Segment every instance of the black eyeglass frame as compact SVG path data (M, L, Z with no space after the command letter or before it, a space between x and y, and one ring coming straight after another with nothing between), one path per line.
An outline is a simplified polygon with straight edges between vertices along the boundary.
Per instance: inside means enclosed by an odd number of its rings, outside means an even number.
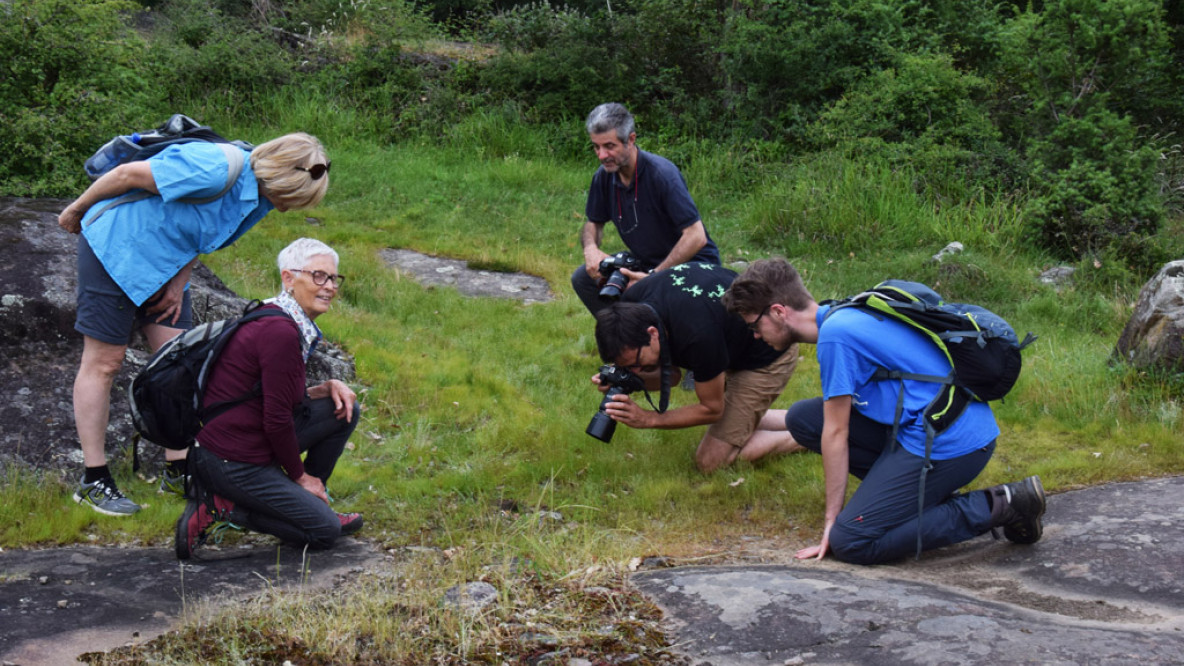
M331 167L331 160L323 164L315 164L309 168L297 166L295 169L308 173L313 181L318 180L327 173L328 173Z
M324 271L318 270L310 271L302 269L288 269L292 272L309 274L313 282L318 286L324 286L329 280L333 281L335 287L340 288L342 284L346 279L346 275L336 274L330 274ZM318 273L322 277L318 282Z
M771 307L771 303L770 305L765 307L760 313L756 319L749 323L746 322L746 326L753 332L757 331L760 322L764 315L768 313Z

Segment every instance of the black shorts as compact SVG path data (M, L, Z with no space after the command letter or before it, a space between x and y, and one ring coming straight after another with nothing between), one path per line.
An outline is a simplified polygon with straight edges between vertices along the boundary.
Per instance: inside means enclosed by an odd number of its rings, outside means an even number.
M84 236L80 234L78 244L77 268L78 272L77 307L75 329L84 335L113 345L128 345L135 329L155 323L156 314L150 315L145 311L150 302L138 307L133 302L111 277L96 256ZM176 323L160 323L160 325L183 330L192 329L193 323L190 292L188 288L184 293L181 309L181 314Z

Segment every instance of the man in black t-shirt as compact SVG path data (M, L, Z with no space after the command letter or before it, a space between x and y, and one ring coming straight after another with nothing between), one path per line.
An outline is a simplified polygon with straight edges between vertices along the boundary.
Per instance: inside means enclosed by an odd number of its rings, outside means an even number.
M693 373L698 403L661 412L642 409L629 395L617 395L604 411L609 417L630 427L671 429L709 425L696 451L695 460L701 471L710 472L732 463L737 457L751 461L782 451L780 439L763 437L767 429L756 429L772 402L778 397L795 369L799 354L796 343L780 353L756 337L741 317L728 313L719 300L737 275L729 270L709 263L688 263L657 272L625 291L621 301L597 313L596 340L603 361L628 369L646 380L647 389L657 389L662 368L685 368ZM599 374L592 381L599 384Z

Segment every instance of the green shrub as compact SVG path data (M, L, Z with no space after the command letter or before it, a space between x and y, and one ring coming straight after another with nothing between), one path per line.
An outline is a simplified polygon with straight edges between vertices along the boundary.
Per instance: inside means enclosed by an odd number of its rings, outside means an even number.
M987 99L990 88L988 81L970 73L959 72L949 54L898 54L895 66L872 73L855 84L849 93L826 109L809 130L814 142L823 147L844 146L854 155L878 155L897 163L909 163L916 170L919 185L931 194L963 201L986 192L1009 192L1015 181L1016 160L1002 142L1000 134L991 121Z
M919 46L918 41L928 39L925 33L913 30L920 4L910 0L883 2L876 0L856 0L850 2L803 0L770 0L731 16L719 50L724 54L723 68L729 83L729 102L745 134L797 143L803 142L807 127L825 106L837 100L864 77L891 64L895 54Z
M583 116L596 105L610 100L625 103L636 116L646 118L645 128L656 132L660 128L677 127L681 133L701 122L716 123L723 115L717 104L720 76L714 47L722 26L715 4L696 0L636 0L613 4L614 13L600 12L590 15L544 3L521 6L498 14L489 22L489 35L506 49L481 71L481 88L495 102L510 100L521 103L534 121Z
M1016 16L1004 36L1002 64L1016 103L999 122L1028 155L1036 193L1029 205L1033 238L1043 247L1064 258L1094 256L1111 248L1124 253L1141 244L1121 239L1131 236L1151 237L1162 220L1163 202L1156 184L1158 154L1141 123L1176 107L1171 86L1169 41L1162 4L1149 0L1110 2L1103 0L1055 0Z
M296 59L262 26L257 27L245 19L222 13L210 0L170 0L160 6L162 21L152 43L152 69L157 75L156 83L165 99L184 108L192 115L244 119L251 115L250 107L267 95L276 92L294 77Z
M1111 246L1136 247L1140 244L1119 240L1132 235L1147 237L1155 234L1162 217L1162 206L1155 179L1158 154L1152 147L1143 144L1130 119L1103 108L1095 108L1082 118L1065 118L1045 140L1031 142L1030 150L1033 172L1041 192L1031 200L1029 210L1040 245L1063 257L1072 258L1096 254Z
M115 0L16 0L0 6L0 108L0 194L30 196L77 194L86 183L81 166L86 157L119 130L143 126L144 118L159 115L154 106L154 92L142 75L143 41L123 23L123 14L137 7L132 3Z

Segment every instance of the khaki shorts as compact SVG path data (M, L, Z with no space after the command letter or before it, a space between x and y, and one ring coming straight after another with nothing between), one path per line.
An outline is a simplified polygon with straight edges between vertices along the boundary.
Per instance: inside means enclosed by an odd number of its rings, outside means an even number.
M769 365L758 369L738 371L728 371L725 376L725 401L723 413L720 419L708 428L707 435L723 441L737 448L742 448L755 430L761 419L772 403L783 391L794 371L799 359L799 346L795 343Z

